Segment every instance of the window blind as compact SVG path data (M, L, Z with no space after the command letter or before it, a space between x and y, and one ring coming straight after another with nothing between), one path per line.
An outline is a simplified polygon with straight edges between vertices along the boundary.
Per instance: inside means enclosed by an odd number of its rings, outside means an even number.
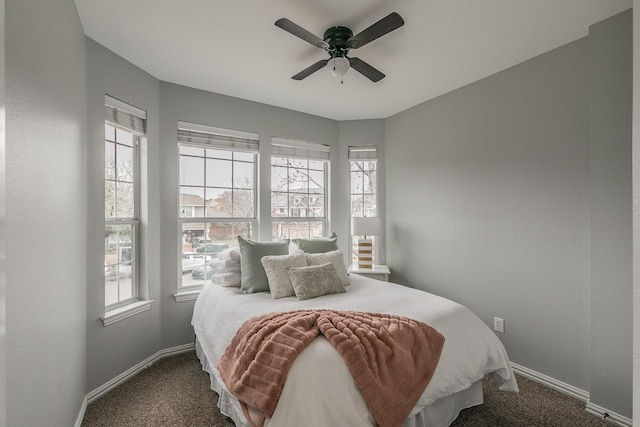
M329 153L330 146L316 143L280 138L272 138L272 143L271 152L272 156L279 156L314 160L327 161L330 159Z
M348 156L349 160L377 160L378 156L377 155L377 146L350 146L348 149Z
M105 120L118 127L121 127L126 129L138 136L143 136L146 132L146 123L147 113L143 110L125 103L115 98L105 95Z
M183 122L178 122L178 142L183 143L221 149L257 152L259 148L259 136L251 133L236 131Z

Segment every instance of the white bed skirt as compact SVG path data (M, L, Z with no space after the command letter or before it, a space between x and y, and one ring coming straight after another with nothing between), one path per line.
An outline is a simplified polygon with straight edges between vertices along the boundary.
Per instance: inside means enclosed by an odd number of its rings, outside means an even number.
M462 410L483 403L482 379L472 384L468 389L438 400L427 406L421 411L410 417L403 423L403 427L445 427L450 425ZM219 374L217 368L209 363L196 336L196 353L202 365L203 370L209 374L212 388L219 396L218 406L221 413L232 419L237 427L251 427L245 418L239 402L227 389ZM265 427L269 427L269 418L265 423Z

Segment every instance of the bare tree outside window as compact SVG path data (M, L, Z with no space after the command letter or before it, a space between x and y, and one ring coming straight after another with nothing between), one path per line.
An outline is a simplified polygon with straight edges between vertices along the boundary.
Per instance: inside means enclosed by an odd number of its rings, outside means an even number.
M255 192L256 152L242 151L206 144L186 143L180 142L178 146L179 176L179 199L180 253L180 289L201 287L213 272L207 265L219 252L237 245L237 236L252 238L257 224L255 217ZM209 135L208 138L215 139L216 135Z
M255 216L254 209L255 202L254 191L252 187L252 182L246 177L239 178L237 187L233 189L227 189L218 194L215 198L207 201L210 212L207 216L216 217L252 218Z
M350 161L351 195L351 217L368 217L377 216L377 160L359 160L357 161Z
M134 299L136 295L136 283L135 270L136 266L135 247L135 237L137 222L136 195L137 189L137 173L136 169L139 138L127 130L105 123L105 240L104 245L105 261L105 307L116 307Z
M327 169L326 162L318 160L292 158L273 156L271 163L271 200L272 234L274 239L319 237L323 235L326 219L326 197L325 186Z
M350 179L351 217L374 217L378 216L377 205L377 159L373 158L362 159L363 158L350 159ZM367 152L377 158L377 150L373 147L355 147L352 149L356 152L360 150ZM356 247L359 236L352 236L352 248ZM356 252L352 250L352 261L354 264L357 260ZM350 147L350 157L352 155Z

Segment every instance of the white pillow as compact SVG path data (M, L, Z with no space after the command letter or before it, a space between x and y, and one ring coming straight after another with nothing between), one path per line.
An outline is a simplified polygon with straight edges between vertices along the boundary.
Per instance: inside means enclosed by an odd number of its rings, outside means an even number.
M241 261L240 251L239 247L233 247L222 251L217 254L216 253L216 258L221 259L228 259L235 260L239 262Z
M222 259L215 258L208 263L215 273L241 272L241 262L232 258Z
M343 253L340 249L335 251L321 253L305 254L307 263L308 266L317 265L321 265L327 263L332 263L343 287L349 285L347 270L344 261Z
M213 274L211 279L214 284L220 285L224 287L235 287L240 288L241 282L241 274L238 270L237 272L217 273Z
M283 255L270 255L261 257L261 262L266 273L272 298L276 299L295 295L294 289L290 278L287 271L291 267L303 267L307 266L306 256L302 253Z

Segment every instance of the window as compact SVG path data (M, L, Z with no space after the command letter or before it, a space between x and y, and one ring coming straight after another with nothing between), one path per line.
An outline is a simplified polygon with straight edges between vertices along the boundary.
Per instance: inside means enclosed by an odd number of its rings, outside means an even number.
M105 186L105 211L104 260L105 278L104 282L105 292L105 311L113 310L138 300L139 292L138 262L139 204L139 153L141 138L145 133L146 112L110 97L105 96L105 136L104 140L105 160L104 168Z
M377 217L377 148L374 146L353 146L348 149L350 172L350 195L351 217ZM358 236L353 236L352 246L355 247L357 242ZM352 251L352 262L356 262L356 256L355 251Z
M321 144L273 138L272 143L271 172L271 204L272 238L277 239L318 237L324 235L327 227L327 190L329 159L329 147Z
M256 215L256 175L258 144L258 135L183 122L178 123L179 201L178 211L179 229L179 290L199 289L213 273L207 264L218 252L237 245L237 234L250 239L254 234L257 226Z
M351 217L373 217L377 216L377 151L376 147L349 147L350 178L351 210Z

